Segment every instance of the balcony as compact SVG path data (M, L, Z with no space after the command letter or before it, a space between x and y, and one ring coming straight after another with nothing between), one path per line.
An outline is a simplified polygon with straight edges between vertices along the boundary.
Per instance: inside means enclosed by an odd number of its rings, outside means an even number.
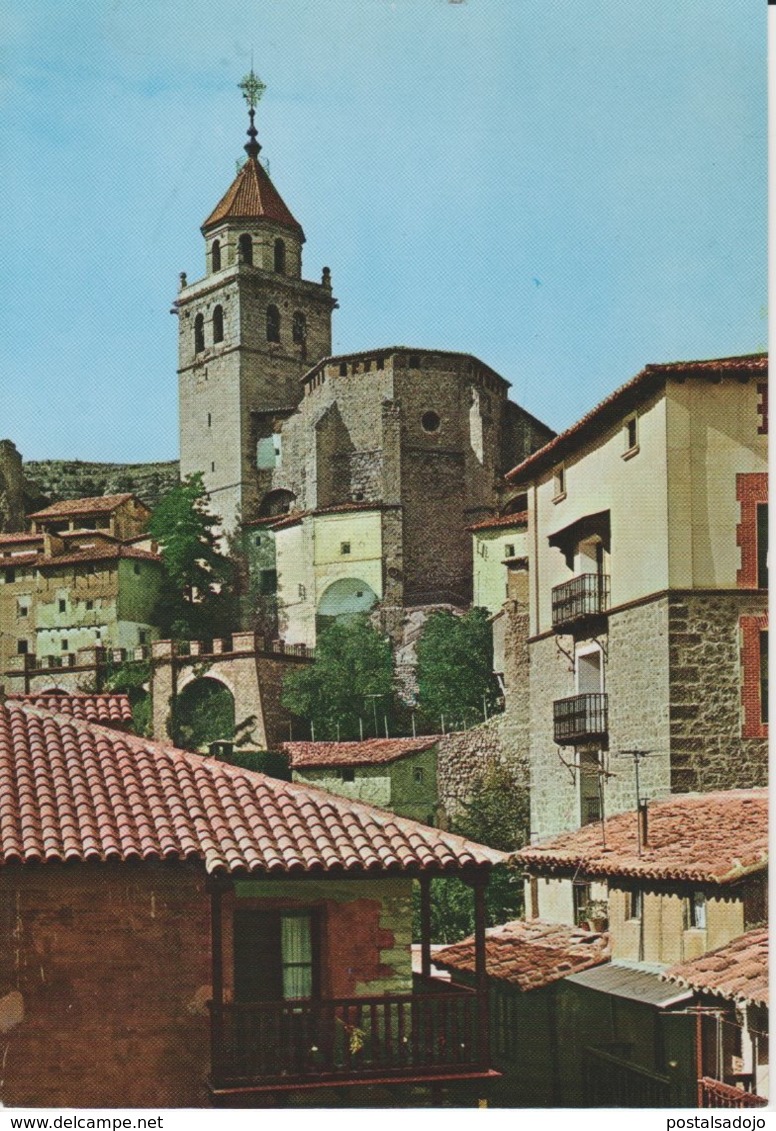
M559 745L571 745L605 738L608 730L608 696L604 693L585 693L554 701L553 707L554 729L554 742Z
M552 591L552 625L554 630L558 632L601 617L605 614L609 606L610 580L608 574L588 573L580 575L565 583L554 587Z
M209 1086L214 1096L292 1088L383 1082L416 1082L487 1077L487 1049L478 1032L476 994L469 990L451 990L447 983L440 983L440 991L337 999L211 1004L212 1072Z

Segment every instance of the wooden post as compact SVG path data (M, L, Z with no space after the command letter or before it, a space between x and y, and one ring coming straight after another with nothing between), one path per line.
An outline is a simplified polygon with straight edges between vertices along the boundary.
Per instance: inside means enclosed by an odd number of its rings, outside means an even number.
M430 977L431 973L431 878L427 875L421 875L420 880L421 958L421 973L424 978Z
M489 994L486 967L486 916L485 893L488 881L487 873L478 872L473 879L475 923L475 977L477 1001L477 1018L479 1033L479 1059L483 1068L489 1067L490 1053L489 1014Z

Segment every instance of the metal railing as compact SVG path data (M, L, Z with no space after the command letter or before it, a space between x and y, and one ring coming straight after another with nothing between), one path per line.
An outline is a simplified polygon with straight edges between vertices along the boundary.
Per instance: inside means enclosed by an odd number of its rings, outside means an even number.
M553 587L551 595L552 607L552 624L554 628L599 616L605 613L609 607L610 579L607 574L587 573L578 576L563 584Z
M700 1087L702 1098L702 1107L707 1108L746 1108L767 1106L768 1102L767 1098L709 1077L702 1077L700 1081Z
M460 1074L481 1069L477 1027L477 995L466 990L444 993L393 995L339 999L225 1004L219 1008L211 1002L212 1082L216 1087L259 1086L279 1082L287 1083L433 1075Z
M608 732L608 696L604 693L585 693L554 701L553 707L554 740L557 745L571 744L589 739L603 738Z

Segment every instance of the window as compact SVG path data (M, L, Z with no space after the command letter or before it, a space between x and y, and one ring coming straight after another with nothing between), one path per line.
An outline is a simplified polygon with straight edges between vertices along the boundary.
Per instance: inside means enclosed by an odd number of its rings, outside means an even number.
M141 572L141 568L139 563L134 563L133 570L134 574L139 576Z
M29 612L29 606L25 603L19 603L18 608L18 617L27 617Z
M67 604L66 599L58 599L58 609L59 613L65 613L67 608Z
M511 558L515 556L515 548L514 544L505 544L504 549L504 556L507 558Z
M138 641L140 645L145 645L148 640L148 631L144 629L138 629Z
M413 779L416 784L423 784L425 775L423 767L415 767L413 773Z
M18 639L17 642L17 654L24 655L28 654L29 647L27 639Z
M302 312L296 311L293 317L293 326L292 330L293 342L297 344L305 344L307 331L305 315Z
M706 913L706 897L704 893L700 891L694 891L685 901L685 929L705 929L707 924Z
M768 698L769 692L768 669L768 658L769 636L768 629L760 630L759 637L760 659L760 720L762 724L768 724Z
M215 462L211 460L211 473L215 473ZM136 568L136 572L140 572L137 570L137 566Z
M11 583L15 582L16 578L16 572L14 568L10 567L5 569L4 573L5 583Z
M638 446L638 432L637 417L634 415L625 421L624 432L625 450L624 454L632 453Z
M234 999L242 1002L275 1001L311 998L318 994L319 942L319 914L314 910L268 910L240 909L234 913Z
M85 607L87 611L91 611L94 607L94 603L93 599L87 599L85 602Z
M574 921L575 925L579 926L583 922L587 920L587 911L590 900L590 884L583 881L574 881L572 886Z
M261 569L259 572L259 593L262 595L271 595L277 592L277 571L274 569Z
M68 651L68 638L63 638L60 643L61 650L64 652Z
M280 314L278 308L273 305L267 306L266 317L266 336L268 342L280 343Z
M212 417L211 413L207 413L207 426L209 429L212 425Z
M643 916L643 893L641 889L635 889L625 893L625 919L641 919Z
M195 317L194 326L194 349L196 355L204 351L205 347L204 324L204 315L200 313Z
M253 265L253 244L251 235L246 233L239 236L238 247L238 261L247 265Z
M557 466L554 472L554 501L558 501L566 496L566 474L565 465L562 464Z
M213 241L211 249L212 261L212 271L215 272L221 270L221 252L220 241L217 239Z
M355 781L355 769L352 767L344 767L341 771L341 781L351 783Z
M347 368L347 364L343 362L344 363L340 363L339 370L339 376L347 376L348 369Z
M758 588L764 589L768 587L768 503L757 503L757 572L758 576L757 583Z
M341 542L340 549L341 555L349 555L351 552L351 543L348 541L344 542Z
M441 423L439 415L431 409L421 416L421 426L425 432L431 434L435 433L439 430Z
M213 311L212 324L213 322L213 339L214 343L219 343L223 342L224 336L224 317L222 305L217 305Z
M580 824L585 825L601 819L600 773L599 756L597 752L588 751L580 753L579 770Z
M274 270L278 273L285 273L286 267L286 250L284 241L279 238L274 241Z

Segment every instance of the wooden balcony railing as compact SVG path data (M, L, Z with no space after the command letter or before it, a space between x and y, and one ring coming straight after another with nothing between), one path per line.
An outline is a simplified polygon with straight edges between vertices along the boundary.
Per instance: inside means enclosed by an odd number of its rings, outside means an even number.
M275 1085L330 1083L375 1079L417 1079L481 1074L489 1066L482 1064L477 1029L477 999L474 992L463 990L454 992L363 997L343 999L224 1004L220 1009L211 1002L212 1070L211 1084L214 1089L265 1087Z
M552 625L555 630L604 615L609 605L610 580L608 574L588 573L580 575L565 583L554 587L551 594L552 610Z
M608 730L608 701L606 693L586 693L558 700L553 703L554 733L554 742L559 745L566 745L605 737Z

